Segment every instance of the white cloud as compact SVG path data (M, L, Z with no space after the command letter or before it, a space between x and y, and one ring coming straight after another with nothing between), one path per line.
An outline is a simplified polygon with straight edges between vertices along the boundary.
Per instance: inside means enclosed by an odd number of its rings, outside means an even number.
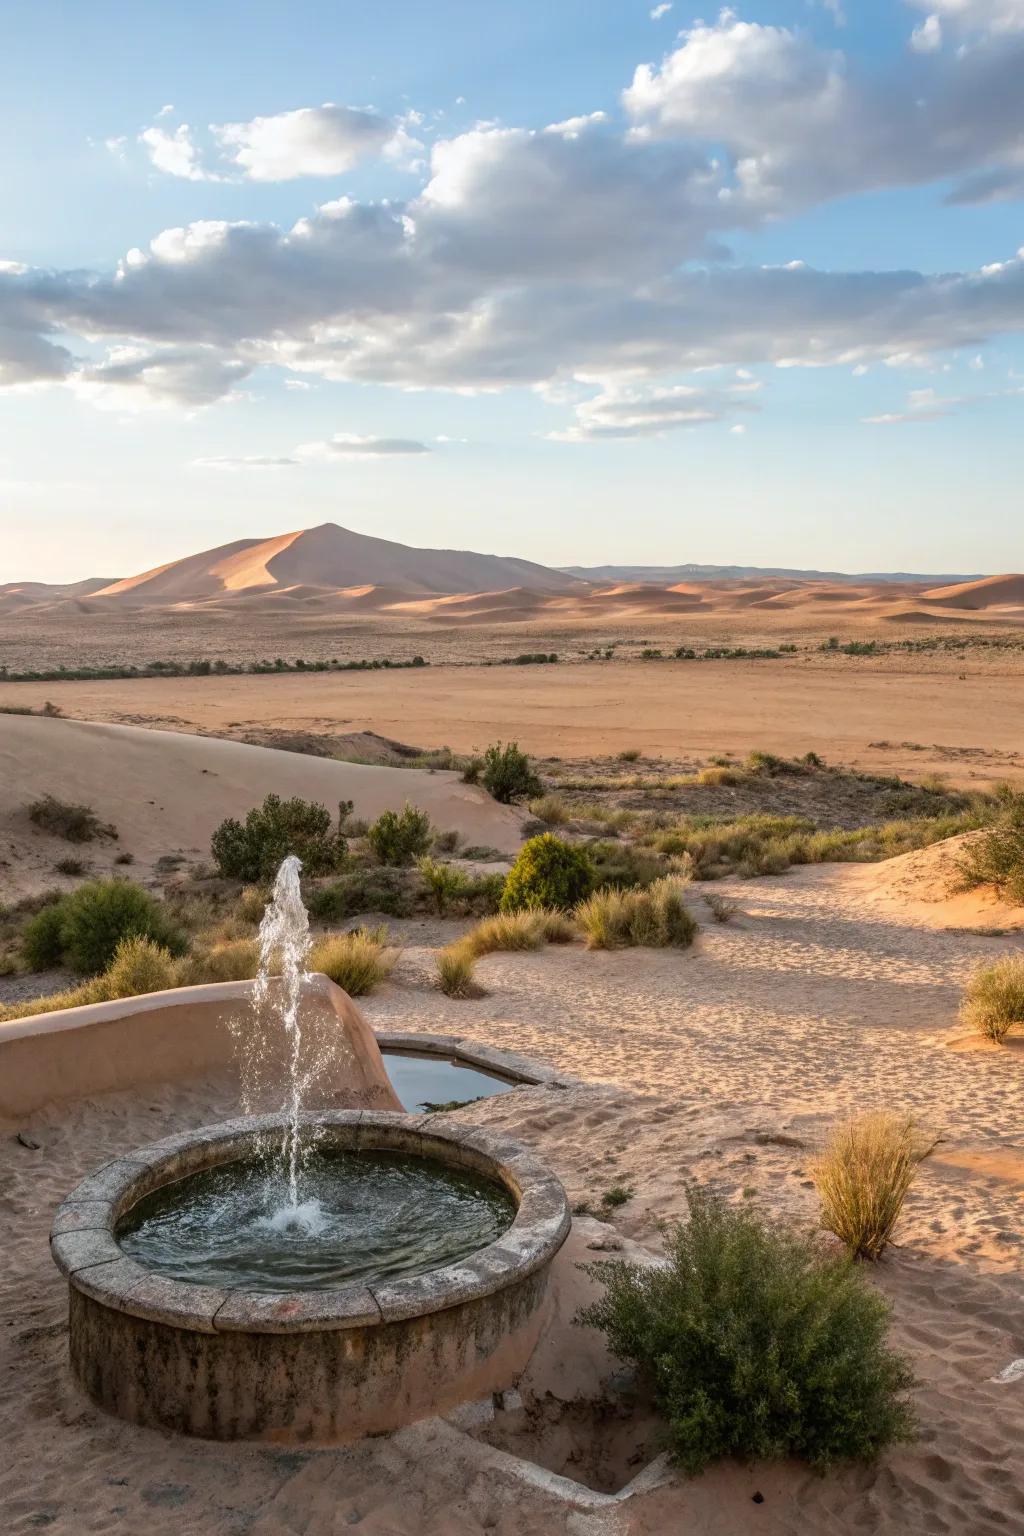
M653 7L649 13L651 20L656 21L660 20L672 10L673 6L670 0L663 0L663 2Z
M174 177L194 181L217 180L216 176L203 168L199 150L193 140L190 126L182 123L172 133L154 126L144 129L139 136L140 142L144 145L155 168Z
M309 176L335 176L348 171L363 158L383 151L396 134L395 124L375 112L327 103L320 107L309 107L255 118L248 122L216 125L211 129L225 155L249 178L256 181L280 181ZM402 151L411 143L403 126Z
M911 4L928 11L937 22L944 22L961 32L1000 35L1024 31L1024 0L908 0Z
M943 39L941 21L938 15L933 13L927 16L923 22L912 31L910 43L913 50L920 53L926 53L933 52L941 48Z
M617 438L660 437L670 432L721 421L736 412L757 410L757 406L746 397L759 387L755 384L740 384L721 390L700 389L689 385L677 385L659 388L636 386L612 380L605 382L599 395L576 405L576 425L547 434L550 440L575 443Z
M890 412L863 418L866 424L883 425L913 424L932 422L949 416L959 407L968 402L967 397L942 397L932 388L924 388L908 392L907 410L900 412Z
M413 439L366 436L351 434L336 434L329 439L301 445L296 451L300 459L323 460L338 458L355 458L405 456L414 456L431 452L427 444Z
M232 471L253 469L258 470L274 470L297 465L299 460L289 457L254 456L219 456L199 458L192 461L192 467Z
M132 411L167 407L194 408L208 405L229 396L251 371L251 364L227 357L210 347L149 350L135 345L112 348L103 362L82 365L69 379L76 392L103 408Z

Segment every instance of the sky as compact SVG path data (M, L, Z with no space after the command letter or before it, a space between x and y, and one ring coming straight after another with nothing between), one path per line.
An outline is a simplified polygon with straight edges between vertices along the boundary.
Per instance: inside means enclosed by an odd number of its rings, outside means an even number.
M0 73L0 582L124 576L209 547L328 521L406 543L514 554L554 565L718 563L949 573L1024 570L1020 488L1024 473L1024 0L756 0L730 11L628 0L392 0L383 8L337 0L176 0L174 7L109 0L4 0Z

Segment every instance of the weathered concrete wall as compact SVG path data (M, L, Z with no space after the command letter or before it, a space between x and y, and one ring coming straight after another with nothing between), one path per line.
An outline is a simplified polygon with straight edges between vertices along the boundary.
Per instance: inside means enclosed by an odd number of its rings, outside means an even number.
M316 1118L324 1146L409 1152L476 1169L505 1184L517 1201L516 1219L498 1240L455 1264L373 1285L275 1294L192 1285L162 1276L123 1255L115 1236L119 1218L145 1193L197 1169L241 1157L261 1132L284 1123L280 1116L252 1117L168 1139L104 1167L77 1187L56 1215L51 1242L54 1258L70 1283L70 1363L94 1402L133 1422L220 1439L252 1439L288 1443L332 1443L397 1428L415 1419L511 1386L526 1366L544 1323L548 1270L571 1225L564 1189L548 1169L517 1143L467 1127L440 1128L435 1117L335 1111Z
M0 1024L0 1120L18 1120L51 1103L197 1075L237 1065L236 1036L252 1030L251 980L183 988L55 1012ZM310 1050L330 1043L333 1069L322 1085L324 1101L339 1107L399 1108L372 1031L349 996L324 976L314 976L303 1001L304 1030ZM264 1074L268 1081L282 1082L284 1039L264 1028L262 1036Z

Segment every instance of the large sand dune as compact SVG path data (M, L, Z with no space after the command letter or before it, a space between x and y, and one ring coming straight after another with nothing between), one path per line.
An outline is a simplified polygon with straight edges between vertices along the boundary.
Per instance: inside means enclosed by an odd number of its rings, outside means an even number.
M452 773L351 764L217 739L117 725L0 715L0 896L8 899L60 884L53 863L70 852L82 855L98 873L110 869L118 852L134 855L133 875L148 876L161 856L180 854L206 858L213 829L227 816L242 816L270 792L320 801L333 810L340 800L353 800L357 817L372 819L386 809L400 809L408 799L427 812L438 828L459 830L468 842L513 851L520 841L520 816ZM47 791L62 799L86 804L120 833L117 842L104 839L72 849L67 842L38 830L28 819L25 806Z

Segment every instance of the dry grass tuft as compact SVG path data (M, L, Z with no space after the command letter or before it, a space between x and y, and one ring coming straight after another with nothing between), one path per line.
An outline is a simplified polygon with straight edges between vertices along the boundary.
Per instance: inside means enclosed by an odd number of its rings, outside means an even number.
M575 918L585 937L588 948L613 949L625 947L688 947L698 930L698 924L686 908L683 897L688 882L679 876L667 876L642 889L606 889L596 892L576 909Z
M821 1225L841 1239L853 1256L876 1260L888 1244L920 1162L933 1151L939 1137L928 1137L911 1117L881 1110L856 1117L836 1126L812 1170L821 1201Z
M538 949L544 944L545 938L537 910L521 909L516 911L498 914L482 920L467 934L464 941L477 957L498 951L524 951Z
M563 826L571 820L571 812L564 798L556 793L549 793L530 801L529 808L531 815L540 821L550 826Z
M481 990L473 981L477 955L468 943L461 941L448 946L440 951L436 958L437 985L446 996L455 999L464 999L481 995Z
M352 997L361 996L370 992L390 975L396 956L385 947L386 929L373 930L358 929L349 933L326 936L313 945L308 962L309 969L326 975Z
M1024 955L1013 955L1004 957L975 971L968 981L960 1010L960 1019L994 1042L1001 1043L1013 1027L1024 1025Z

